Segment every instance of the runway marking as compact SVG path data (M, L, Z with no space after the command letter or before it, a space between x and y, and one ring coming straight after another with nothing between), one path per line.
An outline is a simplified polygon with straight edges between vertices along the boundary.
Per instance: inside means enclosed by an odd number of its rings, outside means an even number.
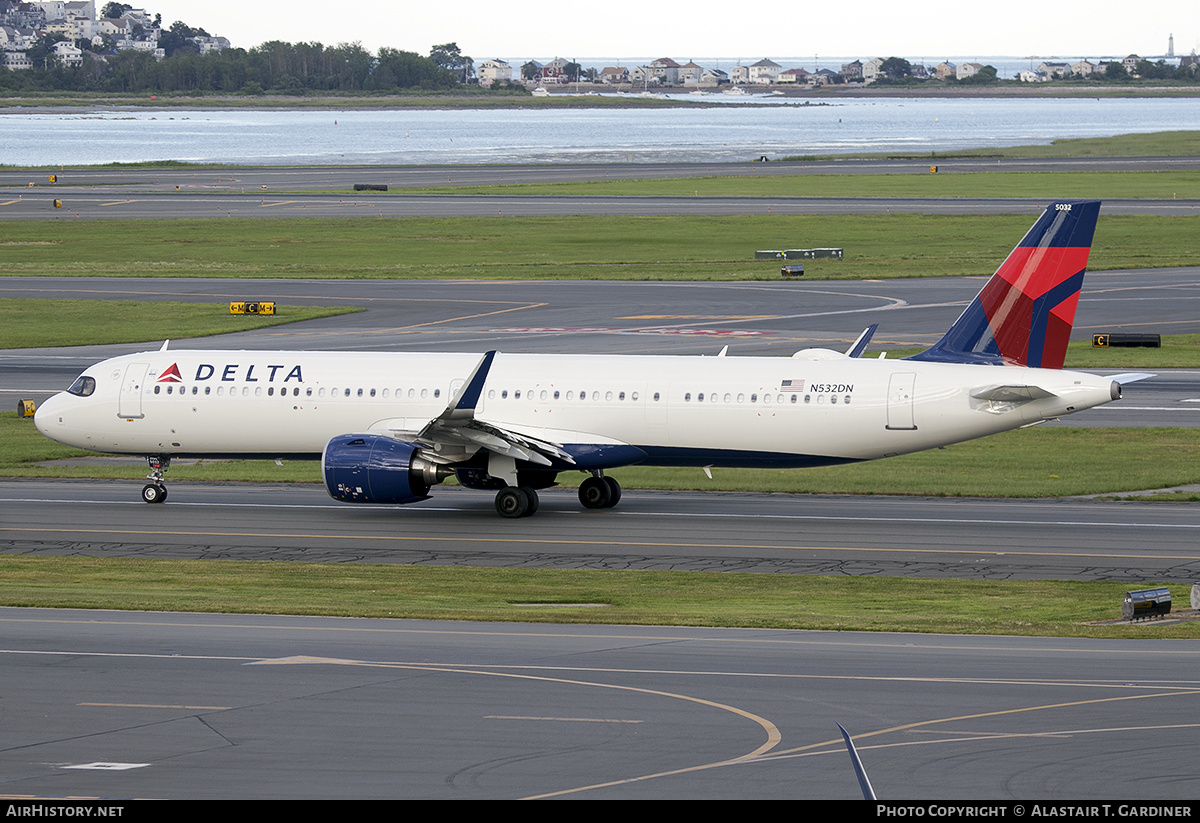
M231 710L233 706L202 706L162 704L138 704L116 703L101 703L83 702L75 705L86 707L142 708L181 710L189 710L220 711Z
M1184 411L1191 412L1200 411L1198 408L1184 407L1143 407L1120 405L1122 406L1101 406L1096 408L1102 410L1125 411L1143 410L1144 411ZM1196 401L1182 400L1181 402L1198 402Z
M293 533L221 532L123 529L81 529L33 527L0 527L0 532L61 534L68 535L123 535L157 537L229 537L279 540L285 538L296 538L327 541L338 540L472 544L580 546L649 548L732 549L850 552L921 555L947 555L1071 558L1145 560L1200 561L1200 556L1082 552L1045 552L1011 549L974 550L958 548L935 549L767 544L708 543L649 541L596 540L450 536L444 537L428 536ZM1198 524L1161 524L1165 528L1200 528ZM987 524L992 521L962 521ZM1068 525L1098 525L1083 522ZM693 514L677 516L700 517ZM854 518L824 518L829 519L858 519ZM1033 522L1042 526L1051 524ZM925 522L920 519L908 522Z
M914 731L929 726L953 722L1057 709L1074 708L1126 701L1200 695L1200 691L1190 690L1181 692L1171 692L1120 696L999 710L990 712L926 720L853 735L857 748L865 748L859 745L859 740L901 731ZM828 746L843 746L843 742L839 736L821 743L816 743L790 750L775 752L767 760L781 759ZM1003 733L992 733L981 739L1000 738L1011 736ZM922 741L916 744L910 742L906 745L923 745L933 741ZM906 744L884 744L878 748Z
M271 203L260 203L260 208L269 208L277 206L293 204L299 201L282 201Z
M537 721L570 722L598 723L639 724L645 722L641 720L567 717L516 716L485 715L483 719L504 720Z
M115 201L104 203L97 204L102 207L107 206L112 206L129 204L139 202L135 200L126 200L122 201Z
M61 766L61 768L69 770L89 770L116 771L143 768L150 766L150 763L96 762L91 763Z
M17 200L12 200L0 203L0 205L4 206L18 204L22 203L22 199L15 199Z

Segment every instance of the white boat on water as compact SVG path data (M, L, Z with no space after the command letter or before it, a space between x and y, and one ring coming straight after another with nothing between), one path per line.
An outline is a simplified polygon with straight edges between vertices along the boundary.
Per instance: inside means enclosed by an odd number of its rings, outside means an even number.
M532 96L537 97L550 97L550 92L545 87L539 86L532 91Z
M737 95L744 95L749 94L742 87L738 86L732 86L732 87L723 91L724 94Z

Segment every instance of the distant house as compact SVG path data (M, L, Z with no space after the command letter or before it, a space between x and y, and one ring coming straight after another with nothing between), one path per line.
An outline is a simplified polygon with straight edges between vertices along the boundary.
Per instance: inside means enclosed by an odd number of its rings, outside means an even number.
M934 70L934 74L936 79L943 81L956 76L957 68L955 64L946 61L937 65Z
M538 78L542 84L563 84L571 82L567 75L567 66L571 61L561 58L557 58L541 66Z
M477 72L479 84L486 87L494 84L511 82L513 76L511 65L504 61L498 59L486 59L480 63Z
M1067 63L1053 62L1043 62L1035 69L1053 78L1060 79L1066 77L1071 71L1071 67Z
M815 72L810 74L808 79L811 85L830 85L837 84L841 76L829 69L820 69Z
M33 68L33 63L25 51L9 51L7 50L3 52L3 65L6 69L15 71L20 70L24 70Z
M1122 67L1131 75L1136 75L1136 72L1138 65L1142 60L1137 54L1131 54L1122 60Z
M1073 76L1085 78L1090 77L1098 68L1096 65L1085 59L1071 65L1070 69Z
M858 59L852 62L842 65L840 74L844 81L848 83L855 82L863 82L863 64Z
M780 84L785 84L806 85L809 81L810 72L802 68L783 70L779 75L776 81Z
M604 67L599 74L599 79L601 83L613 85L620 84L625 84L630 82L630 74L628 68L618 66L616 67Z
M864 82L870 84L877 80L882 72L882 66L885 61L883 58L874 58L863 64L862 71L862 78Z
M55 57L60 65L68 67L77 67L82 66L83 61L82 56L82 50L75 46L72 42L66 41L60 41L54 44L53 50Z
M749 66L749 82L756 84L770 84L774 82L779 75L781 70L781 66L773 61L765 58Z
M660 76L649 66L639 66L633 68L630 72L630 79L631 83L645 87L652 86L656 86L660 84Z
M680 79L679 72L681 67L677 62L668 57L664 57L651 62L648 68L657 76L664 85L678 85Z
M198 36L191 39L197 46L201 55L207 54L211 52L218 52L230 48L230 41L224 37L212 37Z
M1027 83L1032 83L1045 82L1051 78L1045 72L1033 69L1024 70L1019 73L1019 81Z
M722 70L718 69L707 69L702 73L699 85L706 87L714 87L725 84L730 82L729 74Z
M977 63L964 63L957 67L955 75L958 80L963 80L975 75L985 67L981 64Z
M699 85L701 77L704 71L702 67L690 60L689 62L679 67L678 74L678 83L682 85Z

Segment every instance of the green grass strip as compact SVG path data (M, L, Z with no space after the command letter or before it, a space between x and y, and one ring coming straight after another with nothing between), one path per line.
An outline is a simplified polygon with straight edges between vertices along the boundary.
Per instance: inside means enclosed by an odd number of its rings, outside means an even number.
M686 572L555 570L431 567L383 565L0 556L0 606L353 616L421 619L699 626L1114 638L1192 638L1200 636L1200 623L1088 625L1093 622L1118 619L1124 593L1133 587L1119 583L921 580L899 578ZM1176 585L1171 593L1176 604L1187 604L1190 588Z
M202 337L257 329L361 311L350 307L306 307L277 305L275 315L229 315L228 301L220 303L151 302L0 298L0 349L71 346L153 341ZM248 298L245 291L231 290L230 300L261 299L254 292Z
M1200 196L1200 171L1155 171L1020 172L1016 171L924 174L727 176L506 184L479 186L448 186L398 190L400 194L435 193L584 196L699 197L855 197L976 198L1111 199L1194 199Z
M779 280L778 261L754 261L755 250L824 247L844 247L845 259L806 261L808 278L845 279L992 274L1033 222L1029 215L776 215L764 214L723 217L537 217L165 220L161 221L72 221L48 225L38 222L0 222L0 276L130 276L226 278L734 280ZM1200 258L1200 217L1110 216L1101 213L1090 260L1091 270L1186 266Z
M1057 158L1104 157L1167 157L1200 155L1200 131L1169 131L1143 134L1130 134L1092 138L1066 138L1054 140L1050 144L1009 147L992 147L956 150L947 152L929 152L915 153L891 152L884 155L877 153L861 153L838 156L845 158L879 158L933 160L948 158ZM830 159L830 156L813 156L783 158L794 161Z

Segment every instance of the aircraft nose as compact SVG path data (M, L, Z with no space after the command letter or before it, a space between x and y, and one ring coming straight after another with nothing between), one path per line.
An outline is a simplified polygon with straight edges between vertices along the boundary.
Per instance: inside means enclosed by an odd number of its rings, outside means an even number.
M34 426L44 435L51 437L51 427L57 420L57 416L61 410L61 403L59 395L54 395L41 403L35 410L34 419Z

